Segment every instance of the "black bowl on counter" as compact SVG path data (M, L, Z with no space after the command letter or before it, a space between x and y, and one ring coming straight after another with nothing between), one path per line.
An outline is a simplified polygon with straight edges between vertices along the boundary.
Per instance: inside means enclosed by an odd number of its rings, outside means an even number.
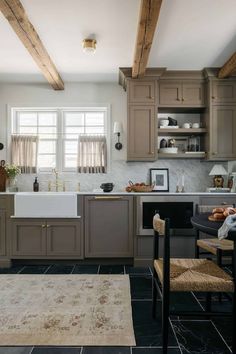
M111 192L113 190L114 184L112 183L102 183L100 187L102 190L103 188L103 192Z

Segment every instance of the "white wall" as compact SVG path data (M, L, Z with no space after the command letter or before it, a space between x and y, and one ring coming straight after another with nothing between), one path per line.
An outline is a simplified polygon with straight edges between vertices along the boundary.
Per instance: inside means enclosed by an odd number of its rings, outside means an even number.
M116 190L124 189L130 179L136 182L149 181L149 168L169 168L170 176L170 190L175 192L177 178L178 174L181 169L185 170L186 191L204 191L207 186L210 186L211 180L208 175L213 163L203 162L196 160L162 160L151 163L126 163L126 123L127 113L126 94L118 83L74 83L70 84L65 84L65 91L55 91L47 84L0 84L0 140L6 147L4 150L0 151L0 159L7 159L7 121L11 117L8 117L8 107L21 106L46 107L92 105L111 105L110 127L111 131L111 166L107 175L101 175L68 174L62 178L73 181L76 186L78 180L81 184L81 190L91 190L95 188L99 188L101 182L114 182ZM116 139L112 131L114 121L122 121L125 131L120 138L123 145L123 149L120 151L115 150L114 146ZM34 176L30 175L23 175L18 178L18 183L20 190L31 190ZM39 182L41 182L41 187L46 188L45 182L53 176L43 174L39 176Z

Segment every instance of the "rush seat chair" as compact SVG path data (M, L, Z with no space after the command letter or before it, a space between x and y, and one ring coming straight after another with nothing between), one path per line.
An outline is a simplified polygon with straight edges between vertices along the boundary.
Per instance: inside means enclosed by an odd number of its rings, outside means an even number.
M153 217L154 239L154 255L152 291L153 296L152 303L152 314L155 319L156 314L157 294L161 297L162 303L162 336L163 354L166 354L168 349L168 334L169 322L172 315L177 316L206 316L206 317L223 315L226 316L236 316L236 305L234 300L232 313L216 312L211 312L211 293L216 292L228 292L233 293L235 288L235 280L215 263L207 259L192 259L170 258L170 223L169 219L161 220L158 214ZM170 292L203 292L207 294L206 297L205 311L194 311L182 312L170 310ZM163 258L159 258L159 237L164 236L164 240ZM232 348L235 348L235 340ZM231 332L234 333L234 327Z

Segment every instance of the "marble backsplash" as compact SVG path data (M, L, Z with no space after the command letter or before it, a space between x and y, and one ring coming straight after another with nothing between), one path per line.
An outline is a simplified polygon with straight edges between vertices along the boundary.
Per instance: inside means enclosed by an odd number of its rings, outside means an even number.
M160 160L153 163L142 162L130 162L128 163L122 160L112 161L107 174L90 174L60 173L59 175L59 179L65 181L65 187L66 191L77 191L79 182L81 191L92 191L99 188L101 183L109 182L113 182L115 186L113 191L123 191L129 180L135 182L150 182L149 175L149 168L169 168L169 192L175 192L178 179L182 171L184 171L185 189L186 192L202 192L206 191L206 188L212 186L212 178L209 173L215 163L197 160L179 160L169 159L167 160ZM33 187L34 178L36 175L19 175L17 181L19 191L32 191ZM48 191L48 181L55 181L55 175L51 174L41 173L37 175L39 179L40 191ZM223 166L228 169L227 162ZM227 178L225 178L225 187L227 183Z

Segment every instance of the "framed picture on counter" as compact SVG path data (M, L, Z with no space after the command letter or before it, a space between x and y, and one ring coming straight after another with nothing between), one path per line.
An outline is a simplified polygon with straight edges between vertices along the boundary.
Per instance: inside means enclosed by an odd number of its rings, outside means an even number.
M169 170L167 169L156 168L154 169L150 169L150 184L154 184L153 191L156 192L160 191L164 192L168 192L169 190Z

